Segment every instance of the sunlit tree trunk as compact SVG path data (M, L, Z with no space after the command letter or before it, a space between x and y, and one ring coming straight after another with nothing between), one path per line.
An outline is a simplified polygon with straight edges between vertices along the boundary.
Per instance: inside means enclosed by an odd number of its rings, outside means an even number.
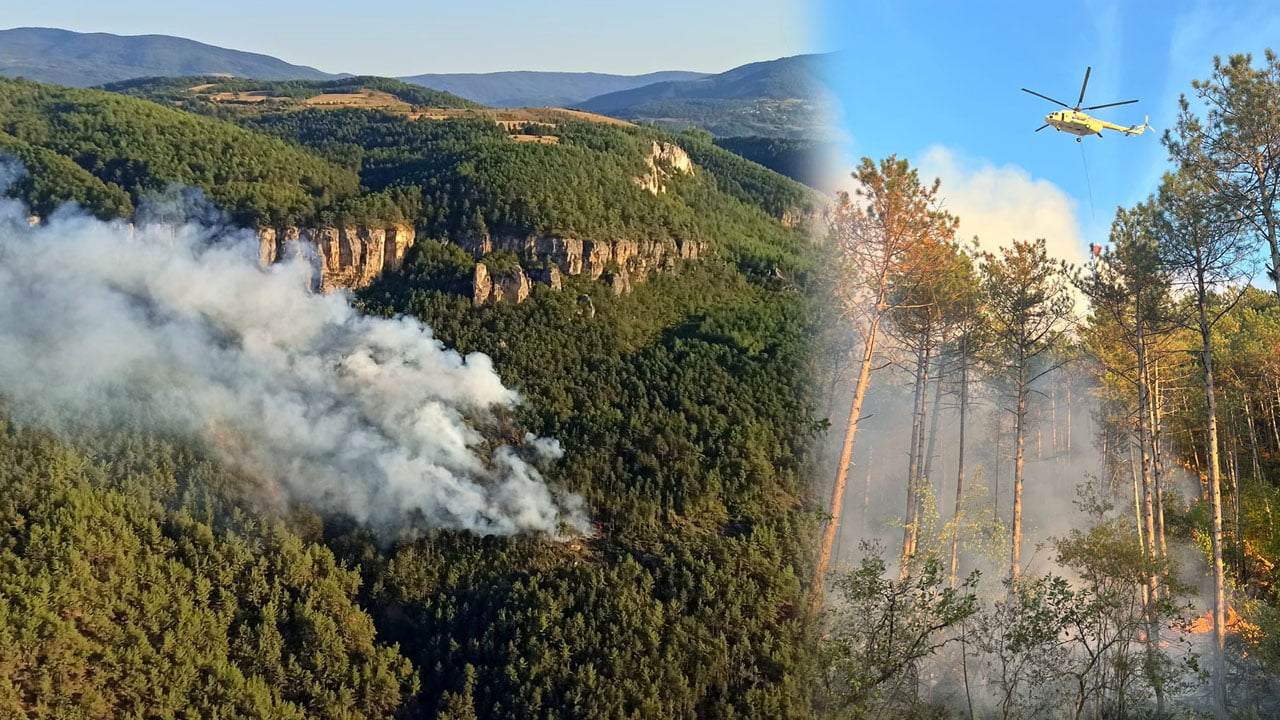
M1227 445L1230 449L1230 454L1227 459L1228 477L1232 487L1233 540L1236 547L1238 560L1237 575L1239 582L1244 583L1248 581L1244 554L1243 536L1240 517L1241 490L1240 485L1238 449L1239 439L1233 413L1228 420L1228 429Z
M929 350L926 342L922 342L917 351L916 374L913 399L913 412L912 431L910 443L906 506L904 521L903 543L900 561L900 576L905 577L908 572L910 559L915 554L919 524L921 482L920 473L924 428L926 393L928 378Z
M1020 575L1021 521L1022 517L1022 489L1024 462L1025 423L1027 410L1028 378L1027 360L1020 349L1018 359L1018 379L1015 424L1015 447L1011 553L1011 579L1016 583Z
M921 476L927 481L931 481L932 475L932 466L936 451L936 442L938 431L938 425L941 408L942 390L942 381L944 377L944 366L940 357L936 369L935 388L930 415L930 427L927 446L924 456L924 462Z
M1208 317L1204 278L1202 273L1199 284L1200 290L1197 300L1202 348L1203 381L1206 403L1208 439L1207 459L1209 495L1212 517L1211 541L1212 571L1214 587L1214 612L1213 635L1215 656L1212 691L1215 705L1221 715L1225 715L1227 706L1226 687L1225 631L1226 607L1222 541L1223 523L1215 385L1213 367L1211 331Z
M1138 542L1144 553L1147 546L1141 509L1141 485L1138 461L1134 454L1133 447L1130 444L1129 457L1130 472L1132 480L1134 516ZM1144 584L1143 591L1143 602L1146 603L1148 589Z
M1155 507L1155 529L1158 541L1152 545L1161 557L1167 557L1167 545L1165 535L1164 506L1163 501L1165 479L1162 445L1163 431L1161 389L1159 378L1159 361L1152 363L1153 373L1151 415L1153 470L1153 480Z
M1072 390L1073 383L1068 379L1066 386L1066 401L1067 405L1065 423L1065 448L1069 456L1073 449L1072 442L1073 416L1074 408Z
M811 587L812 609L815 613L821 604L822 592L842 512L845 487L852 451L875 356L880 320L880 312L871 319L865 339L856 383L838 467L833 487L830 508L831 516L825 527L819 551L818 561Z
M1154 416L1149 381L1149 367L1144 308L1138 307L1136 312L1135 335L1138 368L1136 374L1138 389L1139 410L1138 414L1139 452L1141 464L1143 514L1143 527L1146 539L1144 554L1148 562L1152 563L1147 579L1147 594L1146 614L1148 626L1146 636L1148 678L1156 695L1157 705L1157 714L1162 715L1164 711L1164 699L1162 678L1156 666L1160 633L1160 623L1155 603L1160 597L1159 579L1154 566L1156 538L1154 517L1155 513L1151 421Z
M958 568L958 553L961 512L965 474L965 440L968 400L968 358L967 351L968 339L967 334L961 340L959 420L957 458L956 495L953 511L949 573L951 587L956 587Z

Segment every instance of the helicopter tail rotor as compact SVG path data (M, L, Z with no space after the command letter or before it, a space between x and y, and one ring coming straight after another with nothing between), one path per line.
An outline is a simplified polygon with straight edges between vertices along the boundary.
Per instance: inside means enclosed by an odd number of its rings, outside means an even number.
M1133 125L1124 131L1126 134L1139 135L1148 130L1154 130L1149 124L1149 116L1144 116L1144 122L1140 125Z

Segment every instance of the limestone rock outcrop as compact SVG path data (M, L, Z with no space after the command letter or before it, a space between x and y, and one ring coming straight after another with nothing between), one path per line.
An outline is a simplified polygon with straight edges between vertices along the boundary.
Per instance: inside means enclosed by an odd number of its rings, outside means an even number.
M532 282L536 282L544 284L557 291L562 290L562 274L558 266L554 265L548 265L550 266L530 269L527 274Z
M648 172L632 180L640 187L656 195L666 192L664 179L678 174L691 175L694 170L693 162L685 151L673 143L653 141L650 153L646 157Z
M314 249L315 275L312 283L320 292L329 292L338 288L357 289L365 287L384 272L394 272L402 266L406 251L415 242L415 229L404 225L394 224L385 226L351 226L316 228L300 228L295 226L259 228L257 232L260 246L259 259L264 266L298 254L306 255L309 247Z
M520 267L507 270L491 272L485 263L479 261L475 267L473 278L473 289L472 304L477 307L489 304L519 304L529 297L532 287L530 279Z
M592 279L599 279L605 272L615 269L624 270L641 282L654 270L670 269L677 260L699 259L703 249L697 241L679 238L633 240L629 239L589 240L553 234L547 235L479 234L461 237L457 244L478 260L491 252L504 251L514 254L527 264L548 263L557 267L560 274L572 276L585 274Z

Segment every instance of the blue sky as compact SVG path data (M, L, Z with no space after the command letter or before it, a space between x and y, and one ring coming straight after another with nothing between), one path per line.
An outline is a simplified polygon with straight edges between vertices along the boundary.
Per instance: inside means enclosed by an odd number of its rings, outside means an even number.
M263 53L330 72L388 75L404 75L434 72L483 72L514 69L605 72L632 74L671 69L720 72L745 63L803 53L809 41L808 0L648 0L642 3L619 3L590 0L407 0L360 2L345 0L222 0L213 4L150 0L102 1L95 0L42 0L38 2L3 2L3 27L42 26L89 32L175 35L225 47Z
M1008 234L1056 235L1047 239L1068 259L1080 258L1088 242L1105 240L1116 207L1141 200L1154 190L1167 161L1159 136L1175 122L1178 93L1191 93L1190 80L1209 76L1213 56L1249 51L1259 58L1269 42L1280 50L1280 6L1263 2L1149 2L913 2L818 0L816 46L837 53L830 77L845 110L839 121L851 157L902 154L943 179L943 192L962 221L961 233L981 235L993 242L1006 242ZM1026 87L1074 105L1086 67L1093 67L1085 105L1138 99L1141 103L1096 111L1097 117L1123 125L1141 123L1145 114L1158 132L1130 138L1110 133L1077 144L1072 136L1049 129L1033 133L1054 105L1018 90Z

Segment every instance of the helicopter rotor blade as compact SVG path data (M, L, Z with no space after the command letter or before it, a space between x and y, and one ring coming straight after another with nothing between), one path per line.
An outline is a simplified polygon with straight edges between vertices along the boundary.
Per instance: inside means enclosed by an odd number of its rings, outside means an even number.
M1038 132L1044 129L1049 126L1048 122L1035 130L1034 132Z
M1049 97L1028 89L1022 88L1023 91L1049 101L1068 109L1072 109L1070 106L1058 100Z
M1081 105L1082 105L1083 99L1091 71L1091 66L1087 66L1086 72L1080 93L1080 95L1075 109L1079 110Z
M1138 100L1129 100L1131 101L1126 101L1106 104L1084 108L1082 110L1093 110L1110 107L1122 105L1130 104L1138 102Z

